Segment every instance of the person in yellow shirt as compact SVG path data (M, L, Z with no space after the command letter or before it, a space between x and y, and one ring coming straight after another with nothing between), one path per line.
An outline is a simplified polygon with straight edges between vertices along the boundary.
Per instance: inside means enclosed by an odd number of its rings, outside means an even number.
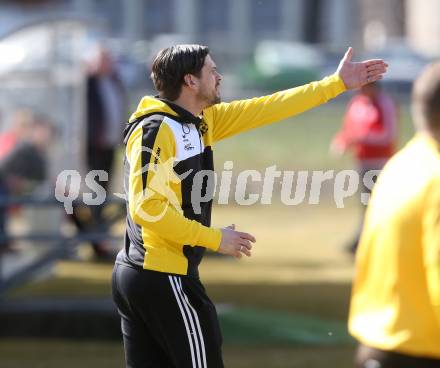
M213 185L213 145L219 141L239 133L284 119L324 103L345 91L381 79L388 65L382 60L370 60L362 62L352 62L352 48L348 50L334 74L320 81L261 97L220 104L220 86L222 78L206 46L196 45L177 45L160 51L153 63L152 78L159 95L155 97L146 96L140 102L125 129L126 152L124 162L125 188L127 203L127 226L125 246L118 255L113 274L113 297L121 318L127 368L146 368L150 367L209 368L223 367L221 348L222 340L215 307L208 297L199 279L198 266L206 249L235 257L250 256L254 236L244 232L236 231L233 225L220 229L210 227Z
M356 357L356 368L440 368L440 61L427 67L415 83L412 99L413 117L417 132L407 145L386 164L373 190L356 258L356 272L352 291L349 321L349 332L360 342Z

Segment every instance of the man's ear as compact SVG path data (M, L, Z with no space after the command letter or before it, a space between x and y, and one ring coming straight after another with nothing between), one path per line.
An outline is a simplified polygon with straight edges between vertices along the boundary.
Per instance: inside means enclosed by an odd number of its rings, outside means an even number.
M196 84L195 77L192 75L190 74L188 74L184 76L184 80L185 84L191 88L195 86Z

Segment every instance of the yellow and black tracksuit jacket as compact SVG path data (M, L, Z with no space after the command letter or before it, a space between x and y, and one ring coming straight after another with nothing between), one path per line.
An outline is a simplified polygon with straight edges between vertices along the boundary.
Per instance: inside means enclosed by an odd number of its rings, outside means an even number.
M127 219L126 246L118 256L117 262L150 270L174 274L198 276L197 269L206 248L216 251L221 243L221 230L210 227L212 200L200 203L200 207L193 204L194 188L204 196L208 195L213 186L207 175L199 175L204 170L213 172L213 146L216 142L242 132L287 118L319 105L345 91L345 85L338 75L332 75L320 81L261 97L218 104L205 109L199 118L171 102L148 96L141 100L137 109L132 115L126 128L125 135L126 148L124 182L127 201Z

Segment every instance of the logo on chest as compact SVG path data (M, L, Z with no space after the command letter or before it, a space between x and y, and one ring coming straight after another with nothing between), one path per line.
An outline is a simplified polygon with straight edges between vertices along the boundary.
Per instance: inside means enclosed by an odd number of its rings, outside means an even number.
M204 149L203 141L202 140L198 129L194 124L184 123L178 122L168 118L165 118L164 120L166 124L170 127L173 133L176 145L176 150L175 157L176 161L181 161L197 155L202 153Z
M195 149L195 148L192 142L194 139L195 138L190 136L195 134L191 131L187 132L189 133L183 133L182 136L183 143L183 147L185 151L191 151ZM190 139L191 138L193 139Z
M193 150L195 147L191 145L193 144L190 143L186 143L184 146L184 150L189 151Z

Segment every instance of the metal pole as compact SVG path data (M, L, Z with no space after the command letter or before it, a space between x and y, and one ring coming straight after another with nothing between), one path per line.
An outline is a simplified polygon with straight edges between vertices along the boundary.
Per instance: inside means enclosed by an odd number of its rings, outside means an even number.
M251 5L249 0L230 1L230 35L231 54L240 61L251 54L253 50L253 42L251 28Z
M281 3L281 29L280 27L281 38L287 41L301 41L303 34L304 10L304 0L282 0Z
M188 43L197 42L195 38L199 29L198 18L199 20L199 4L197 0L175 0L175 18L176 32L189 38Z

